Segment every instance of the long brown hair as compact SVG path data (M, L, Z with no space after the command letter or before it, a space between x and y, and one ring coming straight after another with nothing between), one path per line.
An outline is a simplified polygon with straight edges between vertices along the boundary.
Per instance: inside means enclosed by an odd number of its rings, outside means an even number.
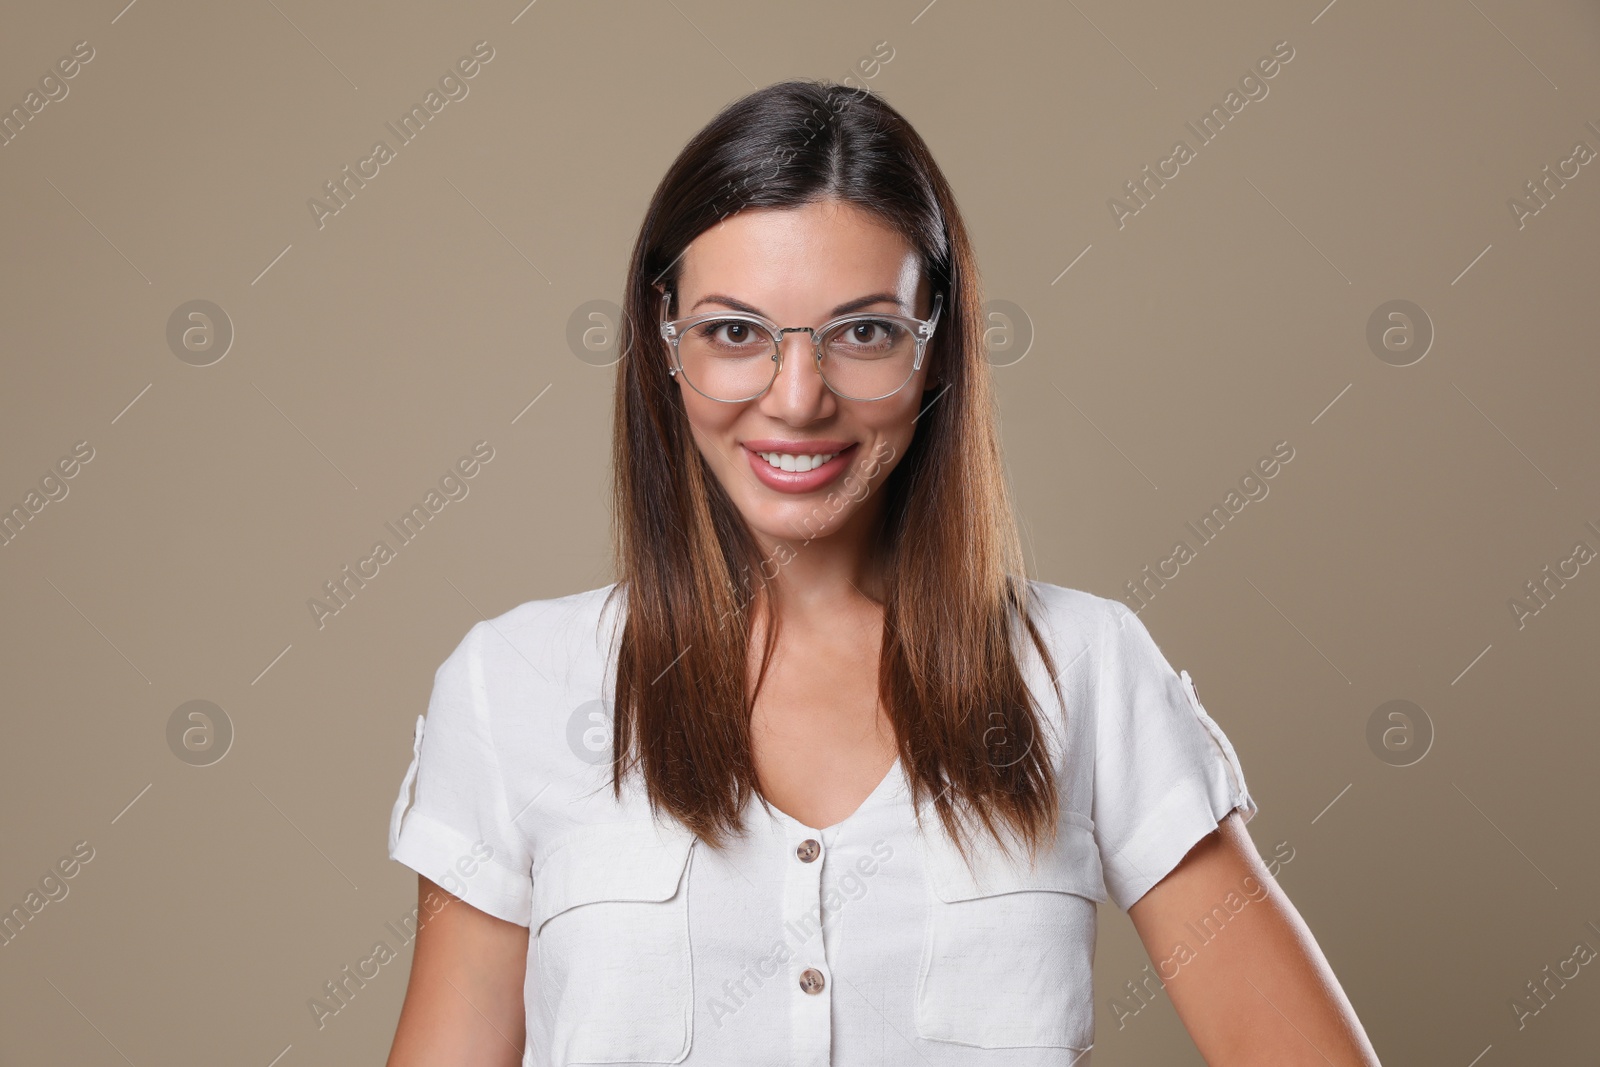
M820 81L790 80L755 91L727 106L690 140L662 178L648 206L627 274L613 440L616 589L625 600L615 677L613 789L639 767L653 813L664 809L714 848L742 829L741 812L751 796L760 797L751 743L750 714L776 640L774 569L694 442L659 327L659 285L676 295L682 255L694 238L728 215L748 207L790 207L821 199L845 200L883 220L906 238L945 305L927 357L940 386L926 393L913 442L878 490L886 495L875 550L886 579L878 692L894 729L914 807L930 796L945 830L964 852L973 817L1009 851L1001 823L1032 851L1057 833L1058 796L1044 724L1019 666L1017 619L1024 623L1060 699L1054 662L1032 618L1020 546L1002 466L982 330L981 291L975 258L951 189L916 130L877 94ZM757 600L765 639L754 692L747 673Z

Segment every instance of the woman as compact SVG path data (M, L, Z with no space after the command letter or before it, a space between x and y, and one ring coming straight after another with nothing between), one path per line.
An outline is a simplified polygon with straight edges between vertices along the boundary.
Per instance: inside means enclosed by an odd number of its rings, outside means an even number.
M1093 1040L1096 903L1110 900L1131 916L1208 1063L1376 1064L1376 1057L1315 943L1242 829L1256 811L1232 746L1127 607L1083 592L1025 579L1001 466L983 349L976 263L951 191L919 135L879 97L819 82L773 84L730 105L688 144L654 193L628 271L614 434L617 583L520 607L475 625L440 668L391 823L390 855L419 872L421 929L390 1064L1087 1064ZM1195 917L1228 935L1197 943Z

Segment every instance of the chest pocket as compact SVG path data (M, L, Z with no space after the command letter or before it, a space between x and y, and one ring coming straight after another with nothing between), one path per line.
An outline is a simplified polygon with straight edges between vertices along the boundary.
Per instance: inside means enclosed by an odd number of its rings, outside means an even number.
M972 871L936 822L920 837L930 889L929 909L916 996L915 1023L922 1038L984 1048L1054 1047L1078 1050L1092 1047L1094 1026L1092 972L1096 933L1096 903L1107 900L1091 821L1075 812L1064 811L1056 848L1040 854L1032 868L1024 851L1007 858L990 837L976 839Z
M569 833L533 873L532 907L539 984L550 1019L551 1062L555 1065L628 1062L677 1063L689 1054L693 1010L686 871L695 837L645 821L583 827Z

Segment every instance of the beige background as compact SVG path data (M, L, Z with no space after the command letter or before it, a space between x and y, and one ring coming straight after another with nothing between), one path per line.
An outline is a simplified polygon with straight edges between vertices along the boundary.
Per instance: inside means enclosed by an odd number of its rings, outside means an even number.
M310 1065L382 1062L406 983L409 949L319 1030L306 1004L414 906L415 876L385 857L386 823L436 667L476 619L609 581L605 493L613 369L568 344L569 319L588 301L614 301L648 193L687 138L732 97L792 74L842 80L883 41L894 54L869 80L926 136L960 196L994 299L1018 333L995 351L1007 451L1034 577L1115 597L1282 440L1295 457L1153 600L1141 616L1234 742L1261 810L1250 830L1263 854L1293 848L1279 879L1317 935L1387 1064L1592 1064L1600 1034L1600 969L1589 965L1519 1030L1511 998L1600 934L1594 784L1600 565L1587 565L1520 628L1507 602L1582 542L1600 551L1593 299L1600 234L1600 163L1589 163L1520 229L1507 201L1583 142L1600 151L1600 14L1583 2L1113 4L835 3L757 6L717 2L223 5L11 4L0 40L0 103L9 110L81 39L95 56L0 154L4 228L0 506L17 505L79 440L95 455L0 554L6 624L1 907L9 911L81 840L95 856L0 954L0 1063ZM1147 961L1126 917L1106 907L1099 946L1097 1065L1200 1063L1165 996L1119 1027L1111 1005ZM320 630L306 605L480 439L496 450L469 489ZM307 204L482 39L495 57L339 214L319 229ZM1107 204L1284 39L1295 57L1121 229ZM1396 298L1420 304L1437 335L1419 363L1394 367L1367 344L1368 317ZM196 768L169 749L167 723L191 699L218 704L235 732L225 759ZM236 334L224 359L194 367L167 344L168 318L197 298L220 306ZM1394 767L1366 739L1373 712L1395 698L1420 705L1434 736L1421 762Z

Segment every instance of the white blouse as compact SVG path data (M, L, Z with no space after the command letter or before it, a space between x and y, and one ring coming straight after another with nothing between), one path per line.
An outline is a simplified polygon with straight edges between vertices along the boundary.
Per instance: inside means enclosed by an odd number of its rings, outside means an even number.
M1095 1021L1092 980L1098 902L1126 911L1234 808L1248 821L1257 812L1230 741L1202 707L1187 673L1176 674L1136 615L1117 600L1030 580L1065 698L1065 720L1032 641L1022 641L1024 674L1041 710L1062 803L1059 838L1033 870L979 833L976 879L927 805L919 834L899 761L855 813L833 826L817 829L753 800L745 812L747 834L719 854L676 823L652 819L641 785L628 781L619 804L610 791L612 672L621 596L602 611L610 587L525 604L475 625L440 667L390 822L389 855L480 909L531 930L524 990L527 1036L523 1066L634 1063L792 1067L1089 1064Z

